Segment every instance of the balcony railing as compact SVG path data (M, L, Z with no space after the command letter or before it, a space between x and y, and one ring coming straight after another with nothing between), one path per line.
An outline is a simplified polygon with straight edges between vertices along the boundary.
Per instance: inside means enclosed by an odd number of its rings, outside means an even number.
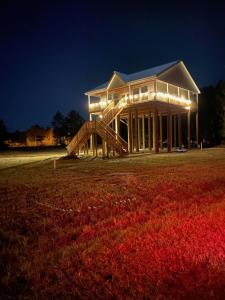
M188 90L159 80L156 80L150 84L152 85L145 84L148 86L148 91L143 93L133 94L127 94L119 99L121 103L124 107L128 105L145 102L154 101L159 101L168 103L182 106L188 109L191 107L193 101L196 102L197 98L196 94ZM107 106L111 101L115 101L118 102L118 100L106 100L108 99L104 98L99 101L98 103L94 103L90 104L89 109L90 113L98 112L102 112Z
M94 103L90 103L89 106L89 112L99 112L104 110L111 101L106 99L105 97L104 99L102 99L98 102Z

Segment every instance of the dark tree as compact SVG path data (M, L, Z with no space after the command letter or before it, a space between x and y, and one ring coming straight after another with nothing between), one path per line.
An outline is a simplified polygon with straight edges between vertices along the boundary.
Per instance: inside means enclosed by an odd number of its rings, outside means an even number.
M213 131L212 126L212 122L214 113L214 109L213 104L214 106L215 92L215 87L211 86L207 87L205 87L201 90L201 94L199 97L199 119L200 125L201 139L205 138L206 139L212 139Z
M65 122L67 127L67 135L72 137L73 136L77 133L81 126L83 125L84 121L83 117L77 112L77 111L73 110L69 112L67 117L66 118Z
M199 106L200 124L200 128L201 138L205 138L210 140L217 144L219 144L223 138L224 134L224 126L225 118L224 114L225 104L225 81L221 81L215 86L211 86L203 88L201 92L202 92L199 99Z
M66 117L62 116L64 115L58 111L56 113L53 118L52 124L54 132L55 137L57 137L58 141L58 143L63 144L65 143L68 138L72 138L78 131L84 122L84 120L80 114L77 111L73 110L71 111L70 111Z
M216 94L217 112L217 117L215 121L215 125L217 136L216 134L215 138L219 143L223 140L225 140L225 81L219 81L216 88Z
M16 130L16 131L9 134L9 139L14 142L21 143L25 143L26 141L26 132L21 132L23 131Z
M3 120L0 119L0 148L4 147L5 144L4 143L5 140L7 139L8 135L6 127Z
M67 136L67 129L64 115L61 112L57 111L55 115L53 117L52 126L54 131L54 135L58 138L62 138L61 137Z

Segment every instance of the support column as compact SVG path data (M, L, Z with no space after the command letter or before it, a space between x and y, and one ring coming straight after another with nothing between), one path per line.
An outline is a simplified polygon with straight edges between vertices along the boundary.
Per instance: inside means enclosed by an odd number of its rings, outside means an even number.
M102 140L102 156L104 159L105 155L105 142L103 138Z
M152 128L152 150L155 151L156 138L155 131L155 112L153 112Z
M148 147L150 151L152 150L152 146L151 131L151 114L149 110L148 117Z
M138 118L138 147L140 150L141 146L141 118Z
M128 113L127 126L128 124L127 128L128 132L127 130L128 136L128 149L129 153L132 153L132 133L131 129L132 115L130 109Z
M177 147L177 134L176 125L177 127L176 122L176 115L174 115L173 119L174 117L173 122L174 120L173 125L174 140L174 147Z
M108 144L109 143L105 142L106 155L107 159L109 156L109 149Z
M198 93L196 96L197 109L196 114L196 138L197 148L199 145L199 126L198 111Z
M198 149L199 141L199 129L198 114L198 110L196 113L196 141L197 147Z
M182 116L180 112L178 114L178 147L181 148L182 146L182 129L181 125L182 127L181 122Z
M112 124L112 128L115 132L116 123L116 120L114 119L113 119ZM112 154L114 158L115 155L115 151L116 150L112 149Z
M135 112L135 131L134 129L135 135L135 142L136 152L139 152L139 143L138 128L138 113L136 109Z
M94 145L93 144L94 136L92 133L90 136L90 151L92 152L92 156L94 156ZM92 121L92 114L89 115L89 120Z
M160 148L162 151L163 145L163 139L162 124L162 114L160 114L159 119L160 123L159 121L160 127L159 125L159 130L160 138L159 136L160 142L159 140L160 144Z
M142 122L142 139L143 151L145 148L145 115L143 115Z
M190 146L190 108L187 113L187 143L188 149L192 148Z
M89 153L88 152L89 150L88 139L86 141L86 155L88 156Z
M118 134L120 134L120 116L118 116L120 115L116 116L115 121L115 132Z
M159 151L158 136L158 113L157 109L154 110L153 119L153 147L155 151L155 153L158 153Z
M134 123L133 112L131 112L131 147L133 153L134 151Z
M97 137L97 133L95 133L95 146L96 158L98 155L98 150Z
M172 148L172 116L170 111L168 111L167 118L167 144L168 152L171 152Z

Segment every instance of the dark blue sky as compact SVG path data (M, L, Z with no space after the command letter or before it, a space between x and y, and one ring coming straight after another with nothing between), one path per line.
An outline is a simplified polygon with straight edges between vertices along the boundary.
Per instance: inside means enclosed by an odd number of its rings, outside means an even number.
M179 59L183 60L199 87L215 83L220 79L225 79L225 4L216 1L202 2L181 1L177 2L169 1L148 1L146 5L143 1L128 1L106 1L102 2L90 1L41 1L12 1L0 1L0 116L5 122L8 129L13 130L17 129L24 130L37 123L43 126L49 125L55 112L59 110L65 114L72 109L78 110L83 116L87 118L87 100L83 93L109 79L113 70L129 73Z

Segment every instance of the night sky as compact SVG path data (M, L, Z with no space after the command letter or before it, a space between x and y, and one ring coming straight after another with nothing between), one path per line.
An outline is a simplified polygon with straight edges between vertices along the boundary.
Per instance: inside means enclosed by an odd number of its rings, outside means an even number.
M178 3L171 1L148 1L146 5L141 1L110 1L99 2L95 1L22 1L0 0L0 119L4 120L8 130L25 130L35 123L44 126L49 126L55 112L59 110L64 114L73 109L78 110L86 119L87 115L87 100L84 92L108 80L114 70L126 73L130 73L179 59L183 60L199 87L214 84L220 79L225 79L225 4L216 1L204 2L179 1Z

